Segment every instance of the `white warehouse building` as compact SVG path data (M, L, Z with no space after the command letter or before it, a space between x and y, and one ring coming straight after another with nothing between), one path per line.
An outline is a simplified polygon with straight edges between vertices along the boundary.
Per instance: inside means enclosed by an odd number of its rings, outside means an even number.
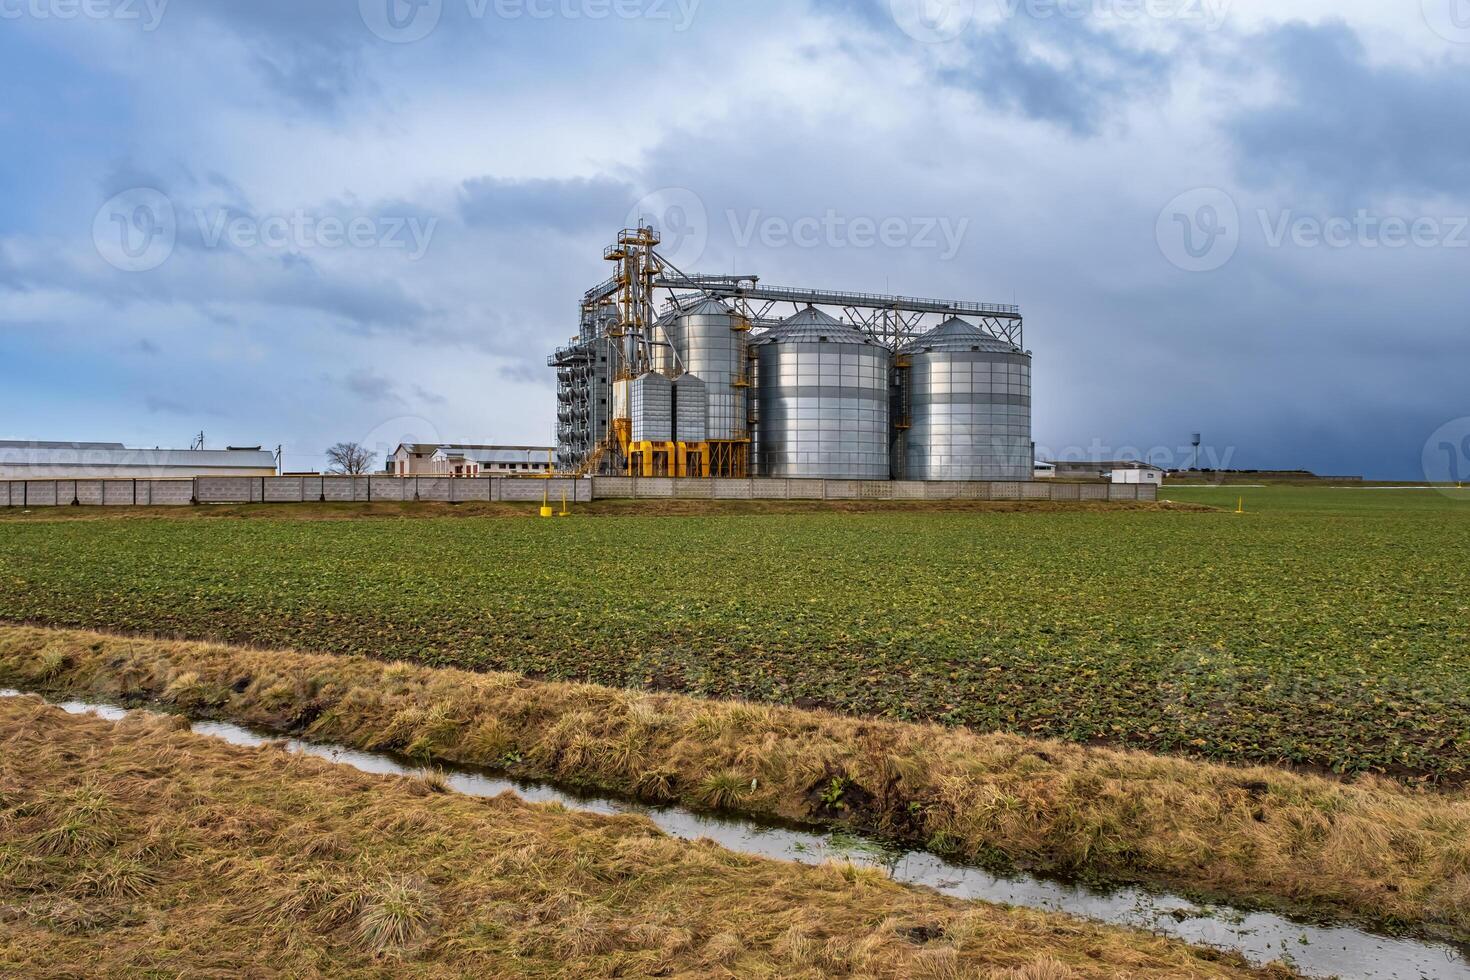
M93 442L0 441L0 479L27 480L187 478L210 476L275 476L277 471L274 454L256 447L219 449L146 449L128 448L121 443Z

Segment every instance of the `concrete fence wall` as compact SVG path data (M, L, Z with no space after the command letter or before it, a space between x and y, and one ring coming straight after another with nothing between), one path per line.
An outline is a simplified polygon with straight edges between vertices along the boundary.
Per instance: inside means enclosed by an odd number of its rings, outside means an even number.
M1156 486L1054 482L937 482L795 479L696 479L605 477L578 479L399 477L382 476L342 477L201 477L193 479L117 480L0 480L0 507L39 507L81 505L132 506L181 506L193 503L210 504L402 501L459 502L537 502L548 492L552 501L587 502L594 499L631 498L661 499L958 500L1149 501L1157 499Z
M373 476L351 477L202 477L191 479L0 480L0 506L37 507L79 505L131 506L181 506L193 503L210 504L400 501L463 502L539 502L546 492L558 504L565 492L568 501L586 502L592 499L592 487L588 480L489 478L465 479Z
M664 478L598 477L591 480L593 499L700 499L941 500L1156 501L1158 489L1152 485L1119 485L1098 483L1028 482L937 482L788 479L705 480Z

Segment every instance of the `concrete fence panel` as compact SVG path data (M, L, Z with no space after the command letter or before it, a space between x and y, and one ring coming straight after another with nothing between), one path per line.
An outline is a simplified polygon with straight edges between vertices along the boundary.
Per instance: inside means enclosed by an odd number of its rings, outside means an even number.
M265 483L264 502L271 503L300 503L306 501L305 488L305 478L297 477L277 477L267 479Z
M201 477L194 480L196 497L200 503L215 504L234 504L251 502L253 489L252 484L259 482L250 477Z
M554 504L609 498L772 499L1018 500L1097 501L1156 501L1159 489L1153 484L1083 484L1049 481L1023 482L872 481L803 479L690 479L609 477L570 479L406 477L304 477L202 477L191 479L0 480L0 506L66 506L77 500L81 505L136 506L186 505L196 501L207 504L394 501L479 502L498 501L538 503L546 496Z
M635 481L628 477L596 477L591 480L594 498L605 499L629 498L635 496Z
M711 479L711 495L717 499L750 499L752 495L752 481L748 479Z

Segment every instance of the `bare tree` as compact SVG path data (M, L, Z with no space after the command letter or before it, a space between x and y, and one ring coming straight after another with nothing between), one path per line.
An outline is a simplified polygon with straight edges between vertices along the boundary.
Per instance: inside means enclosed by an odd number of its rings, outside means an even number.
M376 461L377 454L355 442L337 443L326 451L330 472L338 475L361 475L370 472Z

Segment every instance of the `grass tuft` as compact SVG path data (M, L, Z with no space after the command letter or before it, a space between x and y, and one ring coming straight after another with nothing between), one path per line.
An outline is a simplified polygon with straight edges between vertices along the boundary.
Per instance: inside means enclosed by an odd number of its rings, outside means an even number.
M426 884L422 880L398 876L391 876L347 896L347 902L355 911L352 933L354 945L376 957L401 957L414 950L425 941L435 917L434 903Z
M738 771L727 770L709 774L698 785L697 794L699 801L710 807L718 809L734 809L751 790L750 779Z

